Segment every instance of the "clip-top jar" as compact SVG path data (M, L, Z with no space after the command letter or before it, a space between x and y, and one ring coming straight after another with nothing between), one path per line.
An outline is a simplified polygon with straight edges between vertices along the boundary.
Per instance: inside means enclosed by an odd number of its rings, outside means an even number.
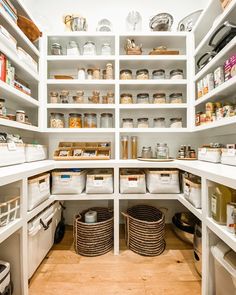
M137 95L137 104L148 104L149 102L149 94L147 93L140 93L138 94Z
M159 159L168 159L169 157L169 149L166 143L159 143L161 144L157 144L156 151L156 158Z
M100 127L103 128L112 128L113 126L113 114L111 113L103 113L101 114L100 123Z
M84 128L97 128L97 114L95 113L85 113L84 116Z
M85 43L83 47L83 55L96 55L96 47L94 42L90 41L89 41Z

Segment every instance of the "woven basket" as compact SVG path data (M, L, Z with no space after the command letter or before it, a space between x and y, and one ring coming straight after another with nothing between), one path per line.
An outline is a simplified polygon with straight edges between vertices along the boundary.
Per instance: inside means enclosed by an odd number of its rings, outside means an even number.
M89 257L102 255L112 250L113 246L113 212L107 208L98 207L94 207L86 210L80 213L75 217L74 226L74 245L76 253L85 256L89 256ZM91 210L97 212L97 218L98 222L89 224L85 222L85 214Z
M147 205L137 205L128 209L126 213L122 213L125 218L125 233L126 243L130 250L131 250L138 254L145 256L156 256L161 254L165 249L165 216L161 211L154 207Z

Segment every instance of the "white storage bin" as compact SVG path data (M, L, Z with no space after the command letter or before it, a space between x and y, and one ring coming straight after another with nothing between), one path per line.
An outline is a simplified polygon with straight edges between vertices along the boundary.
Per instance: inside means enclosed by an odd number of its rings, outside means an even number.
M146 193L146 182L145 175L144 171L136 169L121 169L120 176L120 193L123 194L141 194Z
M112 194L113 192L113 174L111 169L98 169L88 172L87 176L86 187L86 193L89 194Z
M49 172L44 174L39 175L29 178L28 183L28 211L32 210L45 200L50 197L50 176Z
M221 241L215 246L211 247L211 251L213 255L214 259L215 277L215 295L236 295L236 253L232 250L225 244Z
M36 161L45 160L47 157L47 147L43 145L33 144L26 144L25 146L25 150L26 162L32 162Z
M56 225L56 220L58 220L59 213L58 208L58 202L57 202L46 209L32 220L28 224L28 277L30 279L51 248L54 242L54 237Z
M156 170L148 169L146 170L147 180L147 188L150 193L164 193L162 194L169 193L180 193L179 175L179 171L177 170Z
M236 149L222 149L221 162L223 164L229 165L236 166Z
M19 196L15 197L12 197L12 195L5 195L0 197L0 227L6 226L7 225L19 217L20 205L20 198Z
M0 167L24 163L25 161L25 151L24 144L6 143L0 143Z
M70 170L57 170L53 172L52 173L52 194L80 194L84 191L85 187L86 177L86 172L85 170L81 171L78 169L72 169Z
M184 195L187 200L196 208L200 209L202 207L201 204L201 184L196 181L194 181L184 177L183 183Z
M0 294L6 295L9 294L9 295L12 294L11 282L10 273L10 264L7 262L1 261L0 259Z
M199 148L198 151L198 160L210 162L216 163L220 163L221 159L221 148Z

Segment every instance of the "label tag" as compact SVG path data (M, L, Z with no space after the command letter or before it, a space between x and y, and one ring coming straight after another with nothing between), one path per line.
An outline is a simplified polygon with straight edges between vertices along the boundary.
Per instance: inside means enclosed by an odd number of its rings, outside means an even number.
M43 183L42 181L39 185L39 189L41 192L47 190L47 186L45 180Z
M104 181L102 180L104 179L94 179L93 184L95 185L93 186L100 187L102 186Z
M207 152L207 148L201 148L199 151L199 153L205 155Z
M71 178L71 176L69 175L61 175L60 178L62 182L68 182Z
M217 211L217 203L216 199L212 196L211 201L211 210L214 215L216 215Z
M10 151L16 151L16 144L13 142L9 142L11 143L7 143L8 149Z
M161 176L161 183L169 183L170 181L170 176Z
M186 185L185 184L184 193L187 197L188 196L190 195L190 187Z

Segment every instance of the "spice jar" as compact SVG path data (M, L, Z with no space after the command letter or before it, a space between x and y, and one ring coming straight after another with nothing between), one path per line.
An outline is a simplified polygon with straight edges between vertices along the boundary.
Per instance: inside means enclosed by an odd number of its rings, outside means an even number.
M121 93L121 104L133 104L133 98L132 94L127 93L123 93L122 95Z
M51 54L54 55L63 55L62 48L62 46L58 43L53 43L51 46Z
M92 80L93 78L93 69L88 69L87 72L87 78L88 80Z
M91 97L88 97L89 103L98 104L100 101L100 91L94 91L93 90L92 95Z
M149 145L149 148L148 146L144 146L142 149L142 158L147 159L151 159L152 157L152 149Z
M123 80L128 80L132 79L132 71L127 69L123 70L121 70L120 73L120 79Z
M71 97L73 98L73 103L84 103L84 91L77 91L75 96Z
M96 55L96 47L94 42L90 41L89 41L85 43L83 47L83 55Z
M60 102L63 103L69 103L69 91L65 90L62 90L60 96Z
M7 115L7 111L5 105L5 99L1 99L0 97L0 115L5 117Z
M148 104L149 102L149 94L147 93L141 93L137 95L137 104Z
M63 128L65 127L64 114L60 113L51 113L50 118L50 127L53 128Z
M161 104L166 103L166 94L164 93L157 93L153 94L153 103L156 104Z
M131 158L133 159L137 159L137 136L131 136Z
M170 73L170 79L184 79L183 70L179 69L175 69L177 70L172 70Z
M102 104L108 104L108 98L105 94L105 96L102 96Z
M112 80L113 78L113 65L110 63L109 62L106 66L106 80Z
M145 80L149 79L149 73L147 69L139 69L141 70L137 70L136 73L136 79L139 80Z
M115 103L114 94L113 92L107 92L107 103L110 104L114 104Z
M21 110L17 110L16 113L16 121L20 123L25 123L25 111Z
M175 104L183 103L183 97L182 93L174 93L170 94L169 98L169 102Z
M58 92L53 91L51 92L50 93L50 103L58 103L59 101L59 96Z
M104 56L111 55L112 54L111 49L111 45L108 43L104 43L102 46L101 51L101 55L106 55Z
M84 116L84 128L97 128L97 114L95 113L85 113Z
M85 80L86 79L85 70L84 68L79 68L78 71L78 79L81 80Z
M161 79L165 79L165 70L161 69L157 70L154 70L152 73L152 79L158 80Z
M153 121L154 122L153 127L156 128L164 128L166 127L165 118L161 117L157 118L154 118Z
M81 114L74 113L70 113L69 116L69 128L82 128L82 118Z
M170 121L170 128L182 128L182 118L171 118Z
M156 158L159 159L168 159L169 157L169 149L166 143L159 143L161 144L157 144L156 151Z
M134 128L134 126L133 119L131 118L125 118L123 119L122 120L122 128Z
M69 56L76 55L80 55L80 51L78 45L75 41L69 41L69 43L67 45L67 55Z
M113 128L113 114L111 113L103 113L101 114L100 123L100 127L103 128Z
M100 69L99 68L95 68L94 70L93 68L93 79L95 80L99 80L100 78Z
M121 152L122 150L121 158L125 160L128 159L128 143L129 137L127 136L122 136L121 139L121 148L122 146Z
M137 122L138 120L138 126L136 127L141 128L149 128L149 119L147 118L138 118Z

